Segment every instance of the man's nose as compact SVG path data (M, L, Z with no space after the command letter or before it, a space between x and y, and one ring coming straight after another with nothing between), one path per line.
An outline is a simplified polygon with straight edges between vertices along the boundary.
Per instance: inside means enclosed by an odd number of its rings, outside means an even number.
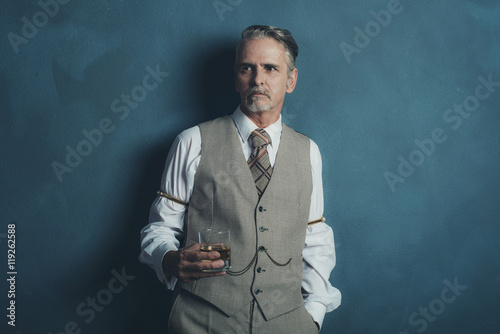
M263 84L264 84L265 80L264 70L257 68L254 73L253 80L253 85L255 86L259 86Z

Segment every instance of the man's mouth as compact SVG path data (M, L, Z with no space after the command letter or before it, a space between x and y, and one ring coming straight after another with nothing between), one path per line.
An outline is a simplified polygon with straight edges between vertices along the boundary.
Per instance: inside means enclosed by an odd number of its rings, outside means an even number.
M268 97L267 96L265 93L259 92L254 92L256 93L251 93L249 96L249 97L254 96L264 96Z

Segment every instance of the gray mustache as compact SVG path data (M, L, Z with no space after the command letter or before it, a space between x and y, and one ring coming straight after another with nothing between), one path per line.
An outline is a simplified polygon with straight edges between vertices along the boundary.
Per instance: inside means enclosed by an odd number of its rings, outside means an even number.
M264 90L261 90L257 88L250 88L246 93L245 97L248 98L250 95L255 94L257 93L267 95L265 96L269 97L268 91Z

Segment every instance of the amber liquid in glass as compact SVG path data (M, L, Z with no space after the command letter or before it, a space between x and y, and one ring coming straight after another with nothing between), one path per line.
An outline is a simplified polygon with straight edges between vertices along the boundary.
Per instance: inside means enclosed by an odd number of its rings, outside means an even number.
M203 244L200 246L200 250L204 252L216 251L220 253L220 257L219 259L224 261L225 265L221 268L213 269L202 270L205 272L216 272L227 271L230 267L230 247L221 245L222 244ZM205 262L211 262L214 260L202 260Z

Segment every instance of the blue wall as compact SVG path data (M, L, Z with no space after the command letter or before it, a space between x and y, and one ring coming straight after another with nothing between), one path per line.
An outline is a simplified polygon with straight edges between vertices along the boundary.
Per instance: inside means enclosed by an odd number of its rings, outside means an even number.
M212 118L232 112L238 103L232 76L233 49L242 29L251 24L272 24L291 30L299 45L299 81L295 92L288 96L283 114L286 123L315 140L323 153L326 218L335 233L338 261L330 281L343 292L343 305L326 318L322 333L497 333L500 304L499 178L500 174L500 2L491 0L432 0L288 1L241 0L199 1L86 1L42 0L46 10L35 0L27 1L3 1L0 11L1 51L0 83L1 189L0 265L3 279L0 284L1 333L165 333L170 294L161 287L152 270L138 263L140 229L145 225L170 145L181 130ZM7 255L9 224L15 224L15 297L9 298ZM10 301L15 301L15 328L7 324Z

